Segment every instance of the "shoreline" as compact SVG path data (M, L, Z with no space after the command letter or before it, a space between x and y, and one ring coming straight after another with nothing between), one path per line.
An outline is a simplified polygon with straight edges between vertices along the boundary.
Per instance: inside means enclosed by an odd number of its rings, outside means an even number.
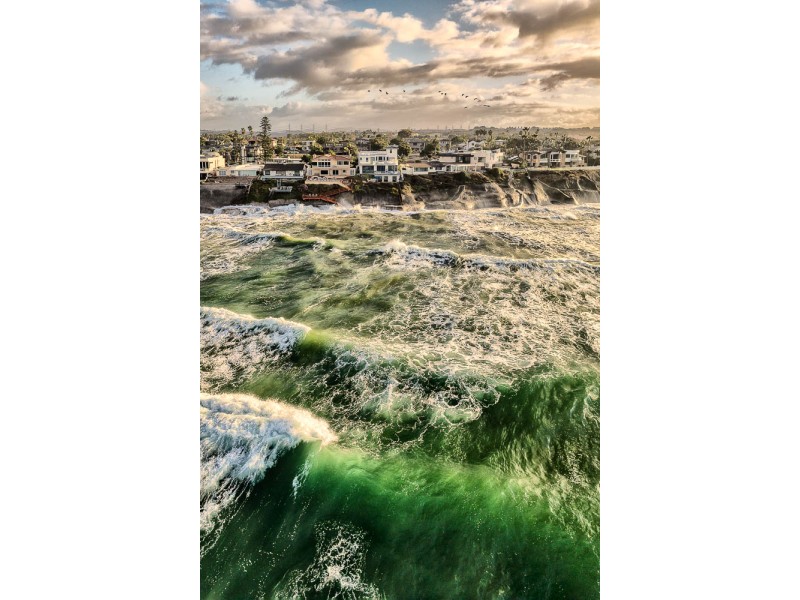
M534 206L600 204L600 167L581 167L565 169L529 169L525 171L512 171L496 170L485 172L409 175L400 183L367 182L350 179L352 190L339 195L335 205L311 201L302 201L301 197L308 189L304 182L294 182L289 197L277 198L270 195L270 183L255 179L250 179L250 185L244 187L241 182L219 182L201 185L200 214L216 214L224 208L237 209L250 206L264 212L290 206L323 209L380 209L389 212L402 212L440 210L475 210L483 208L502 208L520 206Z

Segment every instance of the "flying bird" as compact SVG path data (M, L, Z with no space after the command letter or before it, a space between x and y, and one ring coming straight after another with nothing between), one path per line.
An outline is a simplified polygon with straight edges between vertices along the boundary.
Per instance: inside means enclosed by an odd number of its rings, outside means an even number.
M379 93L380 92L383 90L379 89Z
M386 93L388 96L389 92L388 91L384 93Z

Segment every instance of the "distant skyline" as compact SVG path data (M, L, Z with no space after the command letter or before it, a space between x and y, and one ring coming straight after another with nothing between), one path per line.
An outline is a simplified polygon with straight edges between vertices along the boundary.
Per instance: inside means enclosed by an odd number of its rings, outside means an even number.
M490 126L599 127L599 0L556 1L508 0L443 2L433 0L398 3L360 0L320 0L282 1L235 0L201 3L201 129L256 128L263 114L269 115L274 130L344 129L451 128L478 124Z

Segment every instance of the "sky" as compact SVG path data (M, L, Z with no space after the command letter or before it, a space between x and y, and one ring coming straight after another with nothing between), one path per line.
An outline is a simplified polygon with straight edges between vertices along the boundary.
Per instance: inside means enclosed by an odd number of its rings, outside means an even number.
M411 0L392 2L384 0L209 0L200 4L200 97L202 129L238 129L251 125L257 130L262 116L268 114L274 131L380 130L477 127L599 127L600 81L600 0Z

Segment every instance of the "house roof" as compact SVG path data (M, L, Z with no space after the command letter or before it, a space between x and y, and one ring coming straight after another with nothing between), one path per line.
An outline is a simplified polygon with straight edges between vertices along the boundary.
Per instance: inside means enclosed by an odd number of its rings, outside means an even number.
M222 168L228 171L237 170L243 171L260 170L263 168L263 165L259 165L251 163L251 164L230 165Z
M428 163L422 162L409 162L404 165L404 166L409 167L427 167L425 168L432 166Z
M277 171L292 171L303 170L304 166L304 163L268 163L263 166L264 170Z
M326 159L346 160L350 161L351 159L350 155L328 154L323 155L315 155L312 160L315 161Z

